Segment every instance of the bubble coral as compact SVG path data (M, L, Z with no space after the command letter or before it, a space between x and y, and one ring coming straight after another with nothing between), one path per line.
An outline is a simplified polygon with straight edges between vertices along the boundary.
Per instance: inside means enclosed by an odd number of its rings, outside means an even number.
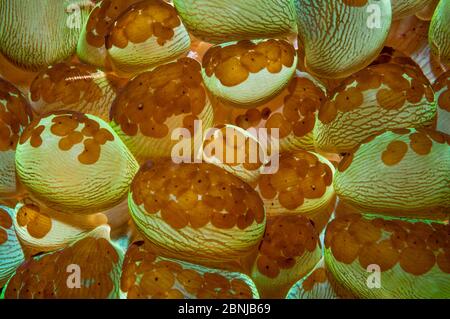
M121 281L121 289L126 295L128 299L145 299L149 298L166 299L259 299L259 294L252 280L247 276L241 273L225 271L201 266L173 259L165 258L157 255L148 244L138 240L128 248L123 265Z
M328 269L335 277L338 283L360 298L450 298L450 281L448 280L450 271L450 257L449 244L450 238L449 225L428 221L420 221L404 219L380 218L375 216L349 215L334 219L328 226L325 237L325 261ZM371 273L367 271L371 265L377 266L381 273L379 273L381 284L378 289L371 289L367 282Z
M267 215L274 216L287 214L294 215L303 215L317 222L317 231L320 232L327 222L334 208L335 195L332 183L333 183L334 166L325 158L318 154L306 151L298 150L299 151L280 153L279 170L274 174L260 176L257 182L257 189L263 200Z
M296 18L295 8L292 1L286 0L250 0L246 1L236 0L173 0L174 4L184 23L190 32L198 38L204 41L212 43L220 43L243 40L263 38L280 37L295 33L297 29L295 20Z
M97 67L103 68L107 66L112 67L110 62L107 61L106 39L117 18L129 8L132 4L142 1L140 0L105 0L98 3L92 11L82 29L77 45L77 55L81 61Z
M399 20L393 21L390 31L383 50L387 47L393 48L397 52L389 52L393 55L400 56L400 52L410 58L417 63L430 82L434 82L439 75L444 71L444 66L440 63L438 58L431 53L428 36L430 23L427 21L423 21L413 15Z
M129 82L114 101L111 110L111 125L140 163L148 159L162 157L170 157L174 146L179 142L171 137L175 129L184 128L189 130L191 141L197 141L201 145L202 136L200 131L195 129L195 120L201 120L201 128L205 130L212 125L212 108L203 85L200 73L200 64L195 60L188 58L183 58L175 62L159 66L152 71L142 73Z
M321 249L318 236L312 222L307 218L303 216L294 216L288 214L277 216L272 216L267 218L267 225L263 240L260 244L258 254L252 269L252 277L256 284L261 294L262 298L283 298L292 284L310 272L321 258Z
M188 299L281 298L295 299L328 298L450 298L450 147L448 27L449 0L71 0L39 0L30 5L24 0L0 0L0 276L1 298L184 298Z
M88 215L82 214L67 213L53 210L40 203L33 201L29 198L25 198L16 205L13 217L13 225L19 240L26 256L31 256L45 252L51 252L66 247L70 244L84 237L91 231L99 226L108 224L114 231L119 230L122 225L128 221L128 211L120 209L120 205L117 207L102 213L92 214Z
M450 0L441 0L437 6L434 12L431 22L429 32L429 44L432 52L435 56L439 58L441 62L447 66L450 66L450 31L448 27L450 23Z
M20 244L17 238L13 225L13 211L11 208L1 205L0 208L0 287L3 287L9 278L14 272L17 267L24 261L24 255Z
M437 106L437 130L438 130L447 134L450 134L450 71L447 71L440 76L436 81L433 86L435 93L436 102Z
M10 83L0 78L0 197L5 197L14 196L18 189L15 168L15 153L19 138L21 133L24 129L32 120L32 112L28 103L19 90Z
M289 290L286 296L286 299L339 299L343 298L348 299L354 299L355 296L338 284L326 266L323 257L316 265L312 271L293 285Z
M109 119L110 106L123 82L123 80L112 74L105 73L91 66L78 63L67 63L63 62L50 66L38 74L30 85L30 95L31 105L36 113L40 115L62 110L69 111L74 111L91 114L99 117L106 121Z
M203 57L202 66L202 73L205 84L209 91L223 102L240 107L248 108L263 103L278 94L288 83L296 70L297 58L294 47L286 41L282 40L269 39L267 40L244 40L236 42L230 42L211 47ZM262 87L261 83L266 83Z
M129 197L129 204L132 216L140 232L155 245L164 256L182 259L188 261L209 266L218 264L222 268L228 263L247 257L256 246L263 235L265 226L265 214L262 201L256 192L247 184L231 174L211 164L178 164L165 160L161 160L154 163L150 162L141 167L132 184Z
M229 123L245 129L260 128L267 128L269 136L272 129L278 129L278 135L280 150L285 151L301 149L308 150L314 150L314 143L313 130L316 124L316 116L321 106L325 103L327 99L322 87L319 82L306 73L296 71L295 75L284 90L273 99L259 106L248 109L233 107L219 101L213 100L214 116L215 125L221 125Z
M354 74L348 78L330 95L331 99L321 106L318 116L319 120L314 130L314 138L316 147L324 151L342 153L351 150L371 135L384 130L399 128L425 127L432 125L436 112L436 108L432 86L417 65L389 62L370 66L365 69Z
M99 66L109 66L107 62L112 63L112 67L127 73L135 73L144 69L149 69L163 63L176 59L188 51L190 44L190 38L175 9L169 4L161 0L131 1L112 0L100 2L91 14L78 44L78 54L83 61ZM94 50L95 54L91 54Z
M91 115L66 111L62 111L44 116L33 121L22 134L16 153L16 163L18 176L23 184L37 200L41 201L48 207L62 212L88 214L100 212L118 205L126 197L130 183L138 168L137 162L117 135L103 120Z
M404 217L415 217L439 219L445 219L449 217L448 212L450 205L450 150L450 136L437 131L422 129L396 129L374 137L345 155L336 172L334 180L334 188L340 199L344 200L356 208L366 212L376 212L393 216Z
M387 36L391 22L391 4L389 0L344 1L340 0L296 0L299 37L299 50L304 53L306 69L313 75L325 78L343 78L366 67L379 53ZM371 14L376 16L371 18Z
M125 70L128 72L134 72L154 67L155 66L176 59L189 51L190 43L190 38L175 9L170 5L160 0L148 0L134 4L128 8L126 12L119 16L114 25L110 30L107 37L106 45L109 55L114 66L121 70Z
M267 120L265 124L266 128L279 128L280 148L283 151L293 151L300 149L314 151L314 136L313 131L317 123L317 116L318 112L322 106L327 100L326 96L322 88L317 81L304 73L301 72L296 75L287 88L288 94L284 99L283 107L272 113Z
M0 51L8 60L25 69L36 71L66 59L74 53L82 25L83 25L92 6L84 4L79 0L45 0L41 1L15 0L4 0L0 9Z
M120 298L120 277L123 254L120 248L111 243L109 237L109 227L101 226L92 231L83 238L63 249L50 253L30 258L20 265L5 287L3 297L7 299L96 299ZM80 277L79 282L70 275L78 271ZM75 285L79 284L79 288Z

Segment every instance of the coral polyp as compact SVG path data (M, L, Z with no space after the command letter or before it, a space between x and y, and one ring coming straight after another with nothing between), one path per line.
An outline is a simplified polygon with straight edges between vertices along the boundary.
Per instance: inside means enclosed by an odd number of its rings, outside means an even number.
M202 65L202 74L206 85L213 95L225 102L240 107L248 107L261 104L277 94L287 85L295 70L297 58L294 48L285 41L269 39L271 40L233 42L215 46L209 49L203 58ZM265 88L260 88L261 81L266 82Z
M77 50L78 54L83 61L104 68L113 68L125 73L139 73L143 70L152 68L160 64L176 59L188 51L190 44L190 38L176 11L173 7L162 0L130 1L111 0L100 2L91 13L80 37Z
M330 95L331 99L321 106L318 116L319 120L315 128L314 134L316 147L322 150L331 152L342 153L352 149L372 135L388 129L403 128L420 128L430 126L437 115L433 89L430 83L418 67L414 65L388 62L374 65L354 74L341 83Z
M450 181L450 150L450 136L437 131L421 129L396 129L374 137L346 154L339 165L334 181L334 187L339 197L367 212L377 212L394 216L431 218L447 220L450 201L450 190L448 186ZM420 177L421 184L409 178L409 174ZM368 177L372 183L363 183Z
M0 0L0 299L226 299L264 299L450 299L450 57L449 0ZM275 315L268 301L229 304L228 315ZM215 316L221 309L182 301L177 315ZM303 315L303 304L293 300L298 315Z
M24 96L17 88L7 81L0 79L0 165L0 198L12 196L19 189L18 181L15 172L15 153L21 134L27 125L32 121L33 115L30 107Z
M247 257L258 244L263 235L265 226L265 213L263 203L255 190L249 185L233 175L211 164L175 164L168 161L160 160L154 163L149 162L142 167L134 180L130 190L129 201L132 216L143 235L157 246L159 250L168 256L208 265L231 263L239 263L240 259Z
M307 69L313 75L326 78L344 78L366 67L379 53L388 34L392 18L391 4L389 0L374 1L376 0L360 1L322 0L317 1L309 0L296 0L299 38L299 48ZM375 15L373 19L368 18L368 12Z
M110 106L116 96L118 91L125 81L112 74L105 73L91 66L78 63L58 63L47 68L47 70L40 72L33 81L30 86L30 99L34 112L41 115L57 111L65 110L69 110L92 114L108 121Z
M119 297L120 265L123 259L122 251L109 241L109 229L105 227L99 227L81 239L64 248L53 252L28 259L18 267L15 273L10 279L6 286L3 294L5 299L43 299L96 298L102 299ZM83 270L79 289L74 289L67 284L66 280L57 280L72 264Z
M445 244L449 241L448 225L426 221L403 220L363 217L356 215L349 215L341 218L337 218L330 223L325 236L325 263L338 282L358 297L375 298L437 298L449 295L450 283L447 279L450 272L450 259L448 248ZM368 265L375 265L381 270L382 289L370 289L363 281L356 278L364 278ZM411 287L411 289L404 289L404 287ZM423 287L416 290L415 287Z
M161 65L151 71L141 73L130 81L112 103L111 110L111 125L139 161L144 162L149 159L154 159L164 157L170 157L176 140L171 137L178 128L184 128L188 130L192 141L201 141L202 135L195 131L195 121L199 121L200 127L206 129L212 125L212 109L200 73L200 63L187 57L174 62ZM140 100L135 100L138 95Z
M188 29L193 35L204 41L214 43L222 43L231 41L275 37L280 37L295 33L297 30L295 8L292 1L286 0L251 0L247 1L233 0L229 1L219 0L174 0L174 5Z
M81 27L86 20L92 5L91 1L69 0L47 0L30 2L26 0L4 0L0 5L0 52L11 62L28 70L37 71L47 66L68 58L74 53L80 33Z
M196 299L245 299L258 298L259 294L252 280L244 274L236 272L229 272L197 265L178 260L161 257L153 250L149 244L142 241L137 241L130 246L124 260L121 282L121 290L126 293L127 299L181 299L185 298Z
M118 205L126 197L128 188L134 175L138 168L138 164L125 145L106 122L92 115L86 115L82 113L61 111L35 119L21 136L16 153L17 172L20 180L34 197L54 209L69 212L86 214L100 212ZM100 199L96 192L100 189L104 192ZM69 175L73 176L71 180L63 177ZM58 181L57 188L54 181Z
M321 256L321 249L318 236L312 222L303 216L293 216L287 213L281 216L269 217L267 223L267 229L259 249L257 257L252 270L252 277L261 292L263 298L267 298L284 297L288 289L295 281L309 273L314 266L319 260Z

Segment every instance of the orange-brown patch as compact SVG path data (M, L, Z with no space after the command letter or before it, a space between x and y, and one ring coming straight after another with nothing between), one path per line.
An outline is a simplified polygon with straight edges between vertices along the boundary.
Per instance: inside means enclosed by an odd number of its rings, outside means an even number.
M111 277L111 272L114 266L111 260L111 254L107 254L108 250L98 249L105 244L100 244L101 239L96 239L91 237L87 237L68 247L50 254L29 259L24 262L17 270L7 287L5 293L5 298L9 299L22 298L66 299L93 298L105 299L112 293L114 284ZM81 270L81 287L76 289L69 288L67 284L67 273L68 265L77 264ZM112 246L108 243L109 248L114 250Z
M155 253L147 243L138 242L131 245L126 254L123 265L121 281L121 287L122 291L127 292L127 299L142 298L206 298L210 299L225 298L252 298L252 292L250 287L241 279L230 279L218 273L210 272L207 271L203 274L199 271L187 268L177 261L165 260L157 260Z
M373 243L379 240L381 236L381 230L374 225L370 220L361 219L351 224L348 230L351 235L355 237L357 241L364 244L368 244Z
M430 83L418 66L408 58L395 61L374 65L369 67L370 70L381 76L383 82L388 88L381 89L377 93L377 101L381 107L389 110L398 109L404 106L406 102L414 104L420 103L424 98L430 103L434 100ZM405 75L409 77L408 79L404 77Z
M413 133L409 136L410 140L410 145L413 151L417 154L421 155L425 155L430 154L433 143L431 139L423 132L418 131L420 132Z
M213 104L215 115L215 120L218 126L231 123L244 129L255 128L263 126L267 128L270 136L272 127L278 129L278 138L284 138L292 134L294 137L301 138L310 133L315 125L315 115L319 109L323 106L327 99L323 91L309 79L301 77L294 77L290 82L287 88L275 99L258 107L250 109L242 109L230 107L219 102Z
M265 199L276 199L285 208L289 210L294 210L301 206L305 199L316 199L322 197L325 193L327 187L331 185L332 181L331 171L327 164L322 163L315 155L309 152L300 150L295 152L283 153L280 157L280 168L276 173L269 176L261 175L257 182L261 196Z
M450 274L450 253L448 249L445 251L440 252L437 258L437 263L439 267L441 270L442 271L448 274Z
M343 157L339 163L338 168L339 172L343 172L350 167L351 164L354 158L354 153L352 152L346 152Z
M450 90L446 90L440 94L437 102L439 107L444 110L448 112L450 112Z
M24 227L26 226L29 234L33 237L39 239L44 237L50 232L52 225L52 221L50 217L40 211L39 207L32 205L25 205L21 207L16 216L19 226Z
M378 74L374 72L369 68L362 70L357 73L353 76L349 77L352 79L353 77L357 82L358 83L356 87L357 88L363 91L374 89L378 89L381 86L383 78Z
M448 85L450 81L450 70L441 74L436 80L433 85L433 89L435 92L439 92L442 89L446 87L448 87Z
M318 284L323 283L327 281L328 276L327 275L327 270L324 268L317 268L303 281L302 286L305 292L311 291L317 283Z
M0 228L0 245L4 244L8 239L8 235L6 231L2 228Z
M32 121L32 114L31 109L19 90L7 81L0 79L0 152L11 150L15 150L21 133L26 126Z
M450 71L447 71L439 76L433 86L434 91L437 95L436 94L437 99L437 103L440 108L449 112L450 112Z
M386 271L393 268L397 264L399 260L399 255L397 250L392 245L391 241L387 240L382 241L377 243L370 243L363 246L360 252L359 257L359 261L362 267L366 270L369 265L374 264L379 265L381 271Z
M257 260L257 266L258 270L266 276L272 279L277 277L280 271L280 270L276 262L265 255L261 255Z
M242 128L247 129L251 127L256 127L263 119L263 111L258 108L254 108L252 109L246 110L242 112L242 114L237 115L235 118L234 124ZM271 113L270 109L269 112Z
M333 240L331 244L331 250L333 254L337 261L347 264L351 264L358 256L361 250L361 246L355 239L352 235L346 232L339 232L333 236Z
M371 264L376 264L380 266L382 271L390 270L398 263L405 272L419 276L428 272L436 263L443 272L448 272L448 246L450 242L450 233L447 225L435 223L430 225L424 222L409 222L401 220L387 220L383 218L365 219L358 215L339 215L328 225L325 237L325 246L332 249L333 256L340 262L352 262L357 247L361 247L358 251L359 263L364 269ZM343 247L343 251L338 250L338 246Z
M4 210L0 208L0 227L7 229L11 228L12 224L12 219L8 213Z
M345 5L353 7L362 7L368 4L368 0L341 0Z
M402 252L400 256L400 265L403 270L414 275L419 276L424 274L428 272L434 265L436 260L435 256L432 251L422 248L406 247Z
M429 129L418 129L419 132L423 132L427 135L434 141L440 144L441 144L445 143L448 138L448 135L444 133L437 131Z
M407 90L406 95L408 102L415 104L420 102L423 99L423 95L425 94L425 87L419 80L413 79L411 83L411 88Z
M407 152L408 148L407 144L405 142L401 141L392 141L387 145L387 149L382 153L381 158L384 164L388 166L392 166L398 164L404 157Z
M284 105L282 111L284 119L291 124L286 127L293 132L296 137L302 137L311 132L315 125L315 114L322 106L326 100L325 93L309 79L296 77L290 83L288 87L288 94L284 99ZM283 136L288 135L283 132Z
M279 138L284 138L288 136L292 131L292 124L288 121L285 119L283 115L279 113L275 113L268 119L265 125L267 129L278 129L279 131Z
M336 118L337 112L336 104L332 101L328 101L322 105L319 110L318 117L320 121L324 124L328 124L330 123Z
M390 89L382 89L377 92L377 100L379 104L381 107L389 110L394 109L398 109L402 107L405 103L406 99L405 93L400 91L401 92L394 91Z
M304 216L295 216L286 215L268 218L266 232L259 248L259 255L256 264L259 272L270 278L276 278L281 269L289 269L295 266L300 258L307 252L313 252L316 248L318 244L318 237L312 222Z
M338 233L345 230L345 232L347 232L348 226L354 221L360 220L361 219L361 215L357 213L349 213L347 214L342 214L336 215L336 218L331 221L327 226L326 231L324 244L325 243L326 248L330 248L333 241L334 236Z
M180 26L181 22L174 7L161 0L151 0L131 5L123 14L118 17L114 24L109 30L106 42L106 47L110 49L113 45L119 48L125 48L129 42L136 44L144 42L154 36L158 44L162 46L174 37L174 29Z
M139 0L106 0L101 2L101 4L92 11L89 17L86 27L86 40L88 44L97 48L101 48L105 45L106 37L113 26L117 18L124 12L134 3L141 1Z
M263 204L257 193L247 184L231 174L211 164L175 164L170 161L161 160L150 166L143 166L135 178L131 188L133 195L133 199L136 205L144 205L147 214L154 214L160 211L162 219L174 228L179 229L189 226L199 228L205 226L209 221L217 228L228 229L236 225L241 229L245 229L255 223L259 224L264 221L264 211Z
M111 117L121 128L124 133L129 136L134 136L139 132L145 136L159 139L167 136L170 132L166 122L170 117L181 115L187 115L183 121L185 127L192 130L193 122L205 108L207 101L206 91L202 83L202 78L200 72L201 68L198 62L189 58L183 58L175 62L162 65L151 71L142 73L128 83L115 100L111 109Z
M353 110L357 108L363 104L364 98L363 93L358 88L352 87L350 87L345 90L338 93L335 98L335 104L337 109L342 112L348 112Z
M71 112L67 112L56 115L52 120L52 125L50 129L51 133L61 138L59 144L59 148L63 151L68 151L74 146L83 143L84 145L84 150L78 156L79 162L85 165L90 165L94 164L99 160L101 153L101 146L106 144L109 141L114 141L114 137L111 132L104 128L100 128L100 124L96 121L87 117L86 115L79 113ZM82 125L84 125L80 132L76 130Z
M57 103L61 103L65 105L71 105L77 103L92 103L99 100L102 96L102 91L92 75L98 71L93 67L77 63L73 64L63 62L52 66L38 74L31 84L30 89L31 100L36 102L41 99L46 103L50 104Z
M214 74L224 86L232 87L244 82L248 77L250 73L257 73L265 68L271 73L279 73L284 65L286 67L291 67L294 61L295 53L295 49L287 42L283 40L278 40L270 39L256 44L248 40L240 41L235 44L222 47L218 46L212 48L208 50L203 58L202 64L208 77L210 77Z
M188 269L184 269L177 274L177 279L185 288L188 293L195 294L199 291L203 284L203 279L201 275L197 272L193 270Z

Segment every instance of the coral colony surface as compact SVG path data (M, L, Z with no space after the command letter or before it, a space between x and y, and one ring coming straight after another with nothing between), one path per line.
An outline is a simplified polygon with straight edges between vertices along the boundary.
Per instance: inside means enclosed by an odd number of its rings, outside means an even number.
M450 298L450 0L8 0L0 0L0 288L2 298L279 298L300 299L323 298Z

